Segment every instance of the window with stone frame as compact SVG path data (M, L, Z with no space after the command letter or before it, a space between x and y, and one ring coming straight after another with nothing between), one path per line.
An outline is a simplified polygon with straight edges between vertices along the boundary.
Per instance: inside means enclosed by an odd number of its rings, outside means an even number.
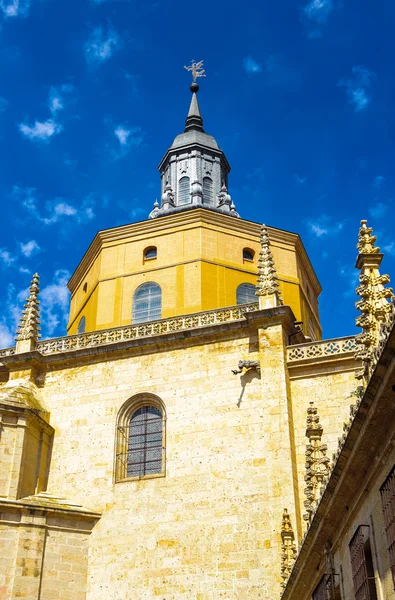
M360 525L357 529L349 544L352 575L355 597L356 600L377 600L377 595L376 588L372 555L370 543L370 527L367 525Z
M132 323L141 323L161 319L162 307L162 292L160 286L154 282L148 282L139 286L134 293L132 305Z
M384 522L390 566L395 589L395 466L394 466L380 489Z
M248 283L243 283L238 286L236 292L236 305L243 304L252 303L257 301L256 293L256 289L255 285Z
M117 482L129 479L163 476L165 472L165 408L161 399L152 394L138 394L127 401L121 409L118 417L117 430L115 477Z

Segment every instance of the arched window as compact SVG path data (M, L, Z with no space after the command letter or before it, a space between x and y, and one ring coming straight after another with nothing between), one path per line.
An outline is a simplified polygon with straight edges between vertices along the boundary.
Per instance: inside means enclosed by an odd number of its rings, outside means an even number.
M154 246L149 246L151 247L147 247L144 251L144 259L146 260L153 259L157 258L157 248Z
M252 303L258 301L255 293L256 287L252 284L244 283L239 285L236 291L236 301L237 305L242 304Z
M161 315L162 294L160 286L153 282L147 282L138 287L135 292L133 297L132 314L132 323L138 323L160 319Z
M213 204L213 183L211 178L209 177L204 177L203 180L203 202L207 204Z
M86 319L84 316L80 319L79 323L77 333L78 331L78 334L84 333L86 329Z
M178 200L179 198L178 204L180 205L184 205L189 204L191 200L190 193L190 181L189 177L185 176L179 180L179 187Z
M254 259L254 251L248 248L244 248L243 251L243 258L244 260L253 261Z
M124 404L119 413L117 427L117 440L115 474L116 481L124 480L130 478L140 478L148 476L164 475L165 467L165 408L162 400L153 394L143 393L131 398Z

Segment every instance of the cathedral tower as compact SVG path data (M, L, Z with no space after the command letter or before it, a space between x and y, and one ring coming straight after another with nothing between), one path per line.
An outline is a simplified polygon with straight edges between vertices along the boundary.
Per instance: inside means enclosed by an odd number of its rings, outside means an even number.
M168 318L214 309L256 302L255 288L261 247L261 224L241 219L228 191L229 162L213 137L205 133L197 96L199 87L195 81L191 86L192 97L184 131L176 137L159 165L162 192L160 205L156 202L148 220L98 232L95 238L69 282L69 288L72 293L68 334L88 332L156 319ZM285 303L291 306L298 321L302 322L305 336L315 339L322 338L317 304L321 288L299 236L279 229L268 227L267 234L277 271L279 291Z

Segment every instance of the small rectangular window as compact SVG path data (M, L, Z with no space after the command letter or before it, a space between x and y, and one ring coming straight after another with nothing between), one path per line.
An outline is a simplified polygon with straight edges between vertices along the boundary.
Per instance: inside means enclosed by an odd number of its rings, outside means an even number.
M395 466L394 466L380 489L384 521L390 565L395 588Z

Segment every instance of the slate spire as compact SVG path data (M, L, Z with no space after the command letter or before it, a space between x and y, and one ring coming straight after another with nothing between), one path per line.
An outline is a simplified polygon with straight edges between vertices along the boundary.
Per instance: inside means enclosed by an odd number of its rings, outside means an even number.
M190 88L192 95L190 106L188 114L186 121L184 133L192 130L204 132L203 125L203 121L201 115L198 101L197 97L197 93L199 90L199 85L195 82L191 84Z

